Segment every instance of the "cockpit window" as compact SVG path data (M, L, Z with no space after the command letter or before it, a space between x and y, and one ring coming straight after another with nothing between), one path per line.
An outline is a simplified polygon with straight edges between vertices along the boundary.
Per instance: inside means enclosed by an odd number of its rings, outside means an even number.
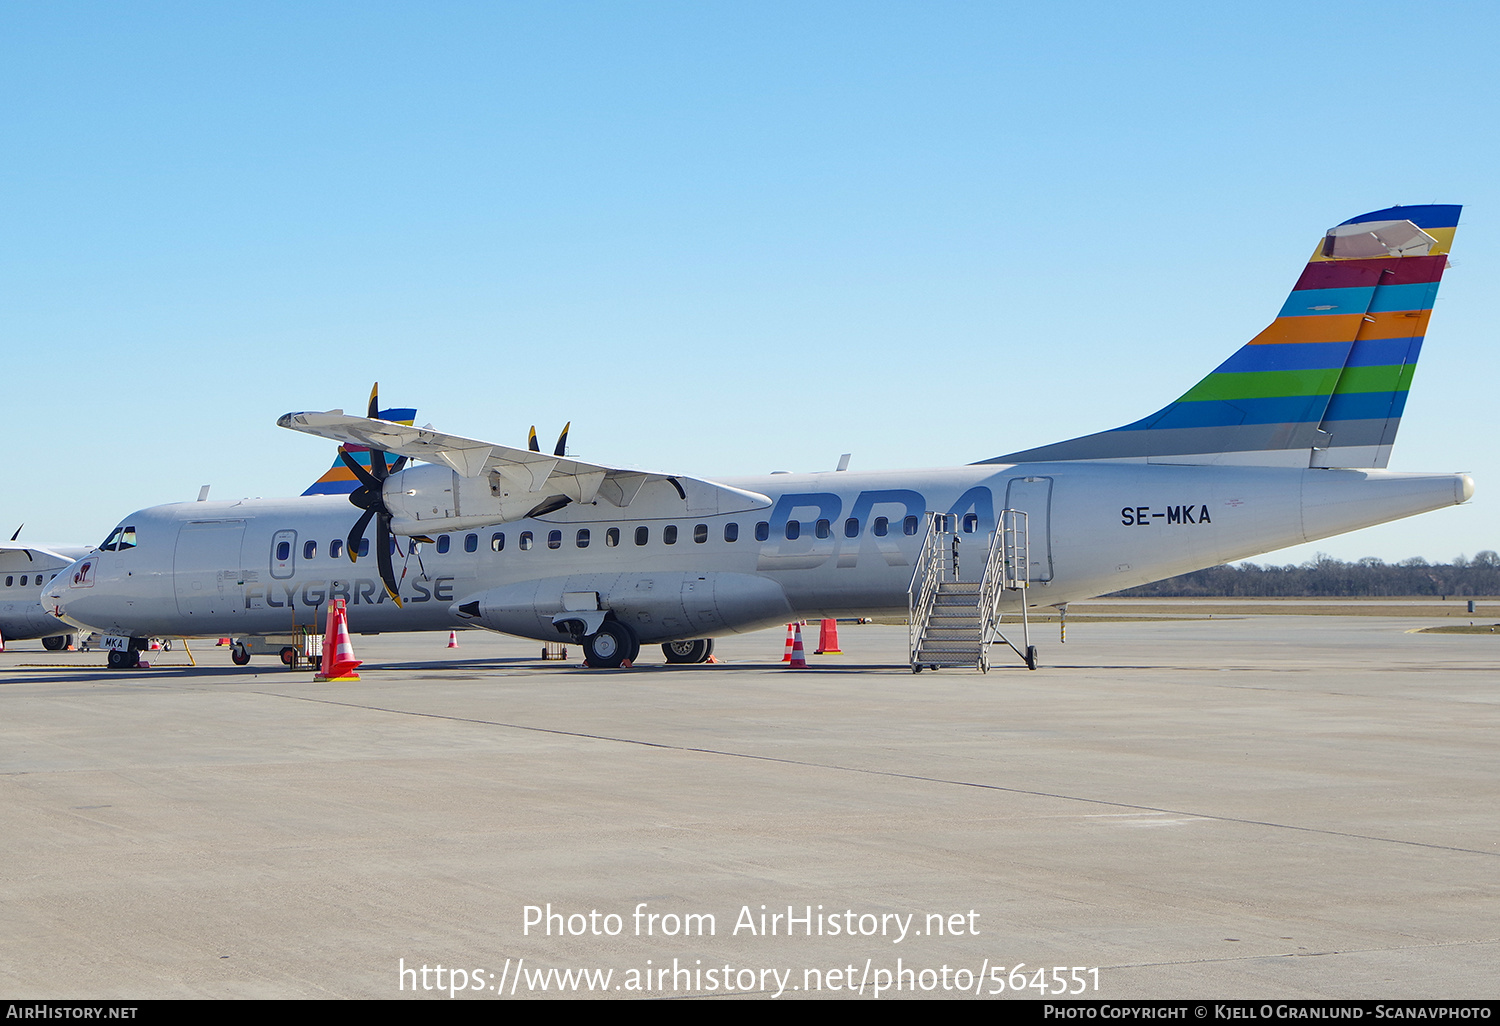
M121 551L137 546L135 526L126 526L122 525L114 530L100 547L103 551Z

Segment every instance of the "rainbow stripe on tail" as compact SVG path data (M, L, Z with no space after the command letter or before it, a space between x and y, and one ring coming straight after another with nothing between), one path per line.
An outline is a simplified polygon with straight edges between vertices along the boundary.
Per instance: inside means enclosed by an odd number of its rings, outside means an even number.
M1326 233L1273 323L1180 398L1155 414L1119 428L991 459L984 463L1096 460L1126 460L1159 463L1381 468L1387 464L1461 209L1458 205L1397 206L1354 217Z
M336 456L331 468L327 471L305 491L302 495L343 494L352 494L360 484L352 471ZM378 419L410 426L414 424L416 409L398 408L380 411ZM368 471L372 465L369 448L351 444L343 446L360 465Z

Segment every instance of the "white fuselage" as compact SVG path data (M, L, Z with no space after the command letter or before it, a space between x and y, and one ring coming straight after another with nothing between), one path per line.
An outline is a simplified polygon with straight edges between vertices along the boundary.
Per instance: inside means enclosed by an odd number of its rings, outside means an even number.
M88 552L88 546L14 546L0 549L0 638L9 641L66 635L74 631L74 627L52 615L42 601L42 587L67 568L70 563Z
M207 636L268 633L321 624L320 613L334 597L346 599L350 629L357 633L441 629L471 623L531 638L558 639L553 620L573 596L592 593L645 642L723 635L798 618L903 613L928 510L955 516L966 576L979 573L1000 509L1028 512L1031 587L1025 592L1029 605L1057 605L1462 502L1473 492L1467 475L1396 474L1380 471L1162 465L1118 462L1067 462L873 473L778 474L723 482L771 500L764 508L709 516L664 510L575 503L538 518L450 532L410 554L404 537L394 558L402 607L384 593L373 552L352 565L346 556L329 557L331 542L343 539L358 514L343 496L171 504L140 511L121 523L134 528L135 546L88 555L48 585L42 601L69 621L113 634Z

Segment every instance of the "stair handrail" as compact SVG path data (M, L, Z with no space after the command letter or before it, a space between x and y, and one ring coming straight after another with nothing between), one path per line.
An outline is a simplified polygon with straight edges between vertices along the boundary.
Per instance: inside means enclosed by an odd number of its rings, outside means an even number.
M947 563L945 559L946 515L929 511L924 514L926 525L923 546L917 559L909 586L909 649L911 665L916 666L921 640L932 614L939 585L945 578Z
M1005 508L999 513L981 586L980 606L982 647L981 668L987 670L989 647L999 635L1002 602L1005 591L1025 591L1029 586L1029 520L1027 511ZM1022 596L1023 631L1025 627L1026 598Z

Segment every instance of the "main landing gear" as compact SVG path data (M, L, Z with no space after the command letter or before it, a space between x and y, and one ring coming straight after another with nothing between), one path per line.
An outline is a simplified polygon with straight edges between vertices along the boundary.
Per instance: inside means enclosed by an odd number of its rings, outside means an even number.
M626 661L633 661L639 653L640 642L635 633L628 625L617 620L604 620L596 633L584 636L581 641L587 663L590 667L611 669L620 667Z
M708 661L713 651L713 639L693 639L666 643L661 646L668 663L682 664L703 663Z
M593 668L613 669L629 663L633 664L639 657L641 642L633 629L625 622L611 618L603 621L595 633L581 636L573 635L574 642L583 646L586 664ZM666 643L661 646L668 663L676 664L708 663L713 651L713 639L693 639Z

